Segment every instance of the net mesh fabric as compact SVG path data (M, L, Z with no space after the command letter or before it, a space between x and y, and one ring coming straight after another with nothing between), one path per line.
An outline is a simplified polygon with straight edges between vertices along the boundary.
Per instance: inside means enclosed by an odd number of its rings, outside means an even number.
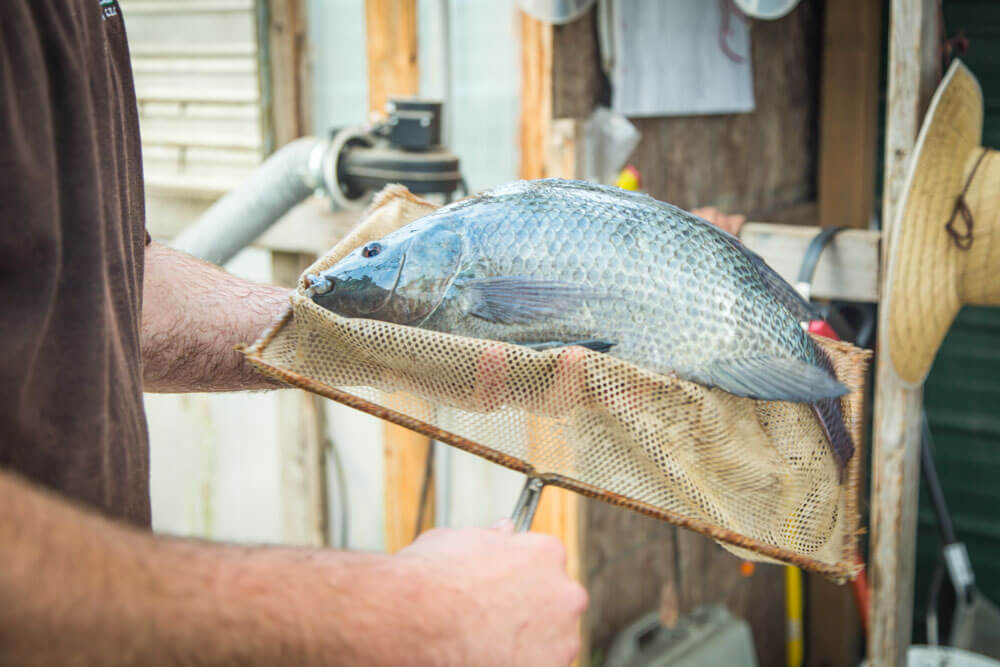
M310 301L301 281L286 316L245 352L249 360L260 369L297 386L365 410L501 464L594 497L631 508L708 535L746 559L785 561L841 580L855 574L860 447L850 462L842 485L823 430L808 405L750 400L645 370L607 355L576 347L538 351L515 345L461 337L378 321L341 318ZM329 268L354 248L427 212L429 205L396 188L380 196L357 229L305 273ZM868 353L851 346L816 338L831 356L838 378L853 390L842 400L846 425L856 444L861 444L862 398Z

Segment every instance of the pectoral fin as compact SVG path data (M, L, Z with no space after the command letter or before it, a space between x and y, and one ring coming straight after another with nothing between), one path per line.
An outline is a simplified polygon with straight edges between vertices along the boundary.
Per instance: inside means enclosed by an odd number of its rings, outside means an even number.
M834 378L827 370L799 360L779 357L745 357L718 360L699 370L692 379L710 386L716 386L734 395L763 400L774 400L809 403L814 403L820 400L839 397L847 393L847 387Z
M468 280L456 285L466 299L467 309L471 315L491 322L503 324L526 324L577 310L588 300L602 297L593 289L586 286L566 282L525 277L509 276Z

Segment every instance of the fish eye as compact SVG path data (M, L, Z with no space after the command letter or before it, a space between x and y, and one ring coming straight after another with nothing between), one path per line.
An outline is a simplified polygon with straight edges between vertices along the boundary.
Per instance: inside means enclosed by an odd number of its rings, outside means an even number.
M368 258L376 256L382 252L383 248L380 243L375 242L367 245L362 249L361 253L364 258Z

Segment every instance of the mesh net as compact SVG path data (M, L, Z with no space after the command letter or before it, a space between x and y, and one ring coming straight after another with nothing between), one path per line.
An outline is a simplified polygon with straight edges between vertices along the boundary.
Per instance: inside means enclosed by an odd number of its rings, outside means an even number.
M837 375L852 391L841 400L846 425L858 447L841 482L828 443L811 409L807 405L746 399L645 370L607 355L577 347L538 351L519 346L440 333L373 320L341 318L306 298L301 279L286 316L244 353L256 367L287 382L357 408L550 483L654 516L712 537L744 559L784 561L840 580L854 575L859 517L857 503L862 441L863 389L869 352L816 337L832 358ZM302 275L326 269L352 250L434 209L398 186L381 194L354 231Z

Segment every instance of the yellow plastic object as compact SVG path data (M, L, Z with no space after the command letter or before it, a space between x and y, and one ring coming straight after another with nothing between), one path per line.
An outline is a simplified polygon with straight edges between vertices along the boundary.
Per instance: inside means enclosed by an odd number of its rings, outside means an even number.
M802 573L799 568L792 566L785 566L786 617L787 623L786 658L788 667L801 667L804 653L803 624L803 596Z
M635 191L639 189L640 185L640 175L636 167L632 165L627 165L619 174L616 180L615 185L620 188L626 190Z

